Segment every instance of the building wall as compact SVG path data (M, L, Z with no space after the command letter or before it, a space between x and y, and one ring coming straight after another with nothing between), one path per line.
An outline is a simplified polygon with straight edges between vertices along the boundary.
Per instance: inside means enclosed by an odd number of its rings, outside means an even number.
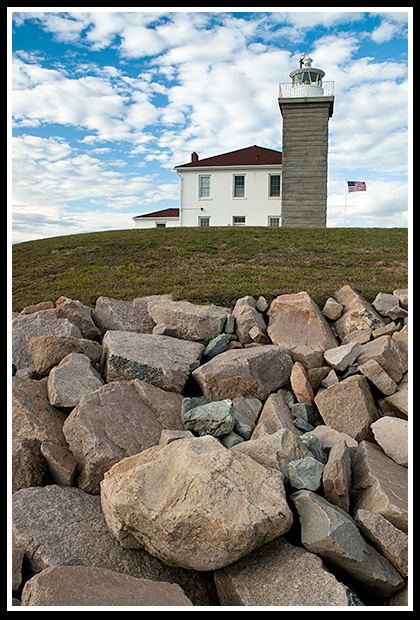
M179 222L179 218L146 218L142 219L134 219L136 229L137 228L148 229L152 228L156 228L156 223L165 223L167 227L179 227L180 223Z
M199 217L210 217L210 226L222 226L233 225L233 216L245 216L245 226L267 226L269 216L281 216L281 197L269 197L269 174L281 174L281 166L269 166L259 168L215 168L209 169L201 168L178 170L181 179L180 186L180 192L181 226L199 226ZM240 198L233 197L234 175L245 175L245 196ZM210 175L210 196L206 198L199 198L199 175Z
M291 98L279 100L281 110L283 118L283 136L282 151L283 155L282 202L282 226L317 227L326 227L327 175L328 137L328 122L331 111L331 97L326 97L322 100L312 101L308 98L300 101L295 101Z

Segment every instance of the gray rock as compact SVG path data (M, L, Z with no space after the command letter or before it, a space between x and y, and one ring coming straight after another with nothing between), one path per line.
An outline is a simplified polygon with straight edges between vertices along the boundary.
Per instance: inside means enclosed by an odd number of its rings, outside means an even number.
M312 456L307 457L289 462L288 467L288 476L291 486L297 489L308 489L312 491L315 491L319 489L321 485L322 474L324 470L324 465Z
M232 400L227 399L225 400L212 402L195 407L182 414L181 418L183 425L186 430L194 431L200 435L208 434L217 437L231 433L234 425L234 409Z
M231 338L230 334L224 333L211 340L204 350L203 355L204 360L209 360L217 355L225 351L228 344Z
M274 609L277 606L293 607L320 606L346 606L355 604L355 599L351 600L348 588L338 581L334 575L328 571L320 558L303 548L290 544L283 536L258 549L251 554L237 562L215 572L214 577L220 601L222 606L262 606Z
M12 322L12 361L17 368L16 375L28 378L34 377L35 367L32 356L29 351L29 345L31 338L35 337L56 335L71 336L78 338L82 338L79 328L67 319L58 319L55 310L50 309L16 317Z
M262 400L266 399L270 393L278 389L287 383L289 379L293 363L289 354L285 348L271 345L262 345L251 348L229 350L217 356L193 371L193 376L200 386L205 396L212 400L222 400L228 398L233 399L239 395L258 398Z
M12 515L13 543L14 548L25 554L26 566L29 574L35 574L49 567L58 566L81 566L102 568L135 577L177 583L195 605L210 605L216 603L213 588L208 579L196 572L168 566L142 549L124 549L109 530L103 515L99 496L89 495L76 487L51 486L22 489L13 495Z
M339 371L343 371L355 361L361 351L361 344L358 342L350 342L350 343L325 351L324 356L325 361L333 368Z
M65 318L74 324L79 328L83 338L90 339L98 339L101 335L101 331L95 324L92 317L92 309L84 305L80 301L61 296L56 302L56 313L58 318Z
M331 503L338 506L349 513L350 504L351 484L351 462L350 449L344 440L342 440L332 446L323 474L323 488L325 498Z
M365 590L380 597L387 598L404 586L404 581L388 560L381 555L364 540L352 518L344 511L330 503L322 497L308 490L301 490L292 494L291 498L295 505L299 514L302 533L302 543L308 550L322 557L328 564L342 571L357 582Z
M108 331L103 338L103 350L102 365L108 381L139 379L166 390L182 393L190 373L190 365L200 358L204 349L202 344L180 340L165 336L151 334L133 333L125 331Z
M230 309L212 305L199 305L184 301L174 301L166 299L167 300L153 300L148 302L147 306L149 314L156 323L164 323L172 325L179 329L185 339L199 342L206 345L214 338L222 333L227 318L230 313Z
M304 403L294 403L290 408L291 413L294 418L300 418L304 420L310 424L314 427L318 425L323 423L323 420L319 414L318 410L315 406Z
M240 342L244 344L252 343L255 338L259 338L258 342L264 340L266 325L263 316L257 309L257 303L253 296L246 296L237 300L233 311L236 321L236 333ZM251 336L250 331L254 328L256 328L253 333L254 334L254 338ZM264 344L266 344L268 339L265 336L265 340Z
M51 405L58 407L71 408L77 405L82 395L92 392L101 387L104 382L99 373L92 367L90 359L86 355L79 353L71 353L62 359L58 366L54 367L49 374L47 383L48 397Z
M116 330L151 334L155 323L148 313L147 308L147 303L143 301L124 301L102 296L97 299L95 308L92 312L93 319L97 326L104 332L108 330Z
M79 474L77 481L79 487L89 493L99 494L99 486L105 472L117 462L127 457L138 453L159 443L162 430L166 428L177 430L182 430L180 415L182 395L162 390L145 382L134 380L130 382L122 381L109 383L96 391L83 396L78 405L66 419L63 430L71 451L78 462Z
M309 449L314 457L320 462L325 465L327 463L328 457L319 438L315 435L308 431L301 435L300 439L305 446Z
M407 311L399 305L399 301L398 297L392 294L383 293L379 293L376 297L372 304L375 308L378 313L385 317L389 318L393 320L402 319L408 315Z

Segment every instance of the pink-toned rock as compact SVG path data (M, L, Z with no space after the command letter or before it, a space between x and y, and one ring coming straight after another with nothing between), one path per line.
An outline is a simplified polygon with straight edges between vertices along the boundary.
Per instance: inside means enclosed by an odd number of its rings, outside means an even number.
M327 463L324 468L323 477L323 482L324 496L329 502L338 506L347 512L349 511L350 503L351 481L351 463L350 450L345 441L341 440L332 447L330 451Z
M45 569L33 577L25 584L22 594L22 606L57 606L61 607L82 606L147 606L192 606L191 601L177 584L134 577L106 569L89 566L54 566Z
M369 542L392 563L399 573L405 577L408 576L408 536L380 514L359 508L356 513L354 519L362 533Z
M148 313L147 308L147 303L139 301L122 301L107 297L102 296L97 299L95 308L92 312L92 316L95 323L102 331L115 330L151 334L155 323Z
M285 400L286 390L280 390L270 395L265 402L256 426L252 434L251 439L256 439L262 436L274 433L281 429L287 429L298 435L302 435L301 431L294 426L293 421L293 417L289 408Z
M99 362L102 352L102 346L97 342L88 339L71 336L53 335L32 337L29 342L29 351L33 359L35 365L35 369L38 375L45 376L50 372L52 368L60 363L64 357L71 353L81 353L87 356L94 363Z
M314 398L314 393L311 385L308 378L305 370L303 366L300 362L295 362L293 366L290 378L290 381L292 389L298 402L302 403L306 403L312 405Z
M27 439L19 438L12 440L12 457L11 462L12 468L11 472L12 476L12 494L24 488L46 485L48 471L46 463L39 449L40 441L33 439Z
M319 557L303 548L292 545L284 537L280 537L235 563L215 572L215 581L220 601L222 606L262 606L272 608L279 606L291 607L300 606L341 606L346 607L349 603L346 586L341 583L328 571Z
M332 332L330 326L318 307L306 292L301 292L296 294L278 296L271 304L268 312L269 318L268 334L274 344L286 347L289 351L294 361L299 361L306 367L321 366L323 361L323 352L338 345L338 342Z
M54 309L54 305L52 301L47 301L45 302L40 302L36 304L27 306L21 311L20 315L25 315L34 313L45 310L49 310Z
M380 447L373 443L364 440L359 444L352 462L352 472L353 476L352 487L352 502L354 514L361 508L381 514L398 528L407 533L408 527L408 477L407 468L401 466L386 455Z
M288 351L284 347L269 345L260 345L255 347L240 349L233 349L217 355L208 362L193 371L193 376L200 386L205 396L211 400L233 399L239 395L258 398L263 401L273 392L288 383L293 364Z
M67 446L52 443L52 442L45 441L41 443L40 450L46 461L51 475L55 482L63 486L71 486L73 483L77 473L78 464L76 460L69 450Z
M333 385L316 396L315 401L317 407L325 424L349 435L358 441L372 436L370 426L378 417L378 412L366 378L360 375L353 375L335 385Z
M408 365L407 361L401 353L398 346L390 335L384 335L361 346L361 351L356 361L360 365L371 359L376 360L379 364L396 383L400 382L404 374L407 370Z
M90 339L95 339L99 338L102 332L95 324L92 318L92 309L84 305L80 301L61 296L56 302L56 312L58 318L66 318L80 329L83 338Z
M315 435L320 441L324 449L329 450L337 443L344 440L350 451L350 455L352 456L358 446L358 442L349 435L345 433L340 432L335 429L325 425L319 425L309 432L310 434Z
M377 387L383 394L388 395L395 393L398 387L394 380L390 377L378 362L374 359L369 359L358 366L358 370L369 379L369 381Z
M376 421L371 426L376 441L387 455L400 465L408 468L408 422L403 419L389 416L385 416Z
M140 452L159 443L163 428L183 430L180 415L182 399L181 395L159 389L145 382L135 380L128 382L112 382L93 392L83 396L78 405L66 419L63 430L70 449L79 464L78 486L88 493L99 494L99 485L105 472L122 459Z
M102 386L104 382L101 376L93 367L90 360L86 355L79 353L70 353L56 366L51 371L48 377L47 383L48 397L51 405L58 407L75 407L79 402L82 395L95 391Z

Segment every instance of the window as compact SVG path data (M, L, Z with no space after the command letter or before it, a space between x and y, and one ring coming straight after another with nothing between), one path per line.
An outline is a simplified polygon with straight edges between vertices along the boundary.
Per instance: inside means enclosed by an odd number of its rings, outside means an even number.
M277 174L270 174L269 177L269 197L280 197L281 193L281 175Z
M236 225L245 225L246 217L244 216L233 216L232 220L232 224L235 226Z
M199 198L209 198L210 196L210 176L206 176L200 175L199 178Z
M268 219L268 226L275 227L279 227L280 225L280 217L278 216L269 216Z
M158 228L165 228L166 226L166 222L156 222L156 223L155 227Z
M241 198L245 197L245 175L234 175L234 180L233 197L237 198Z
M210 217L206 216L199 216L198 221L198 225L200 226L209 227L210 225Z

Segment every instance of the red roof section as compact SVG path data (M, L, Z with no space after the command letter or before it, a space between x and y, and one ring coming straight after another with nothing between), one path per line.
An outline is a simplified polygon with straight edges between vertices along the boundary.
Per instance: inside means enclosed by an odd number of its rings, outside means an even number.
M192 168L212 166L234 166L277 165L282 164L282 152L254 145L242 149L191 162L175 167L176 168Z
M132 219L143 218L156 218L179 217L179 208L170 208L162 210L146 214L142 214L138 216L136 216Z

